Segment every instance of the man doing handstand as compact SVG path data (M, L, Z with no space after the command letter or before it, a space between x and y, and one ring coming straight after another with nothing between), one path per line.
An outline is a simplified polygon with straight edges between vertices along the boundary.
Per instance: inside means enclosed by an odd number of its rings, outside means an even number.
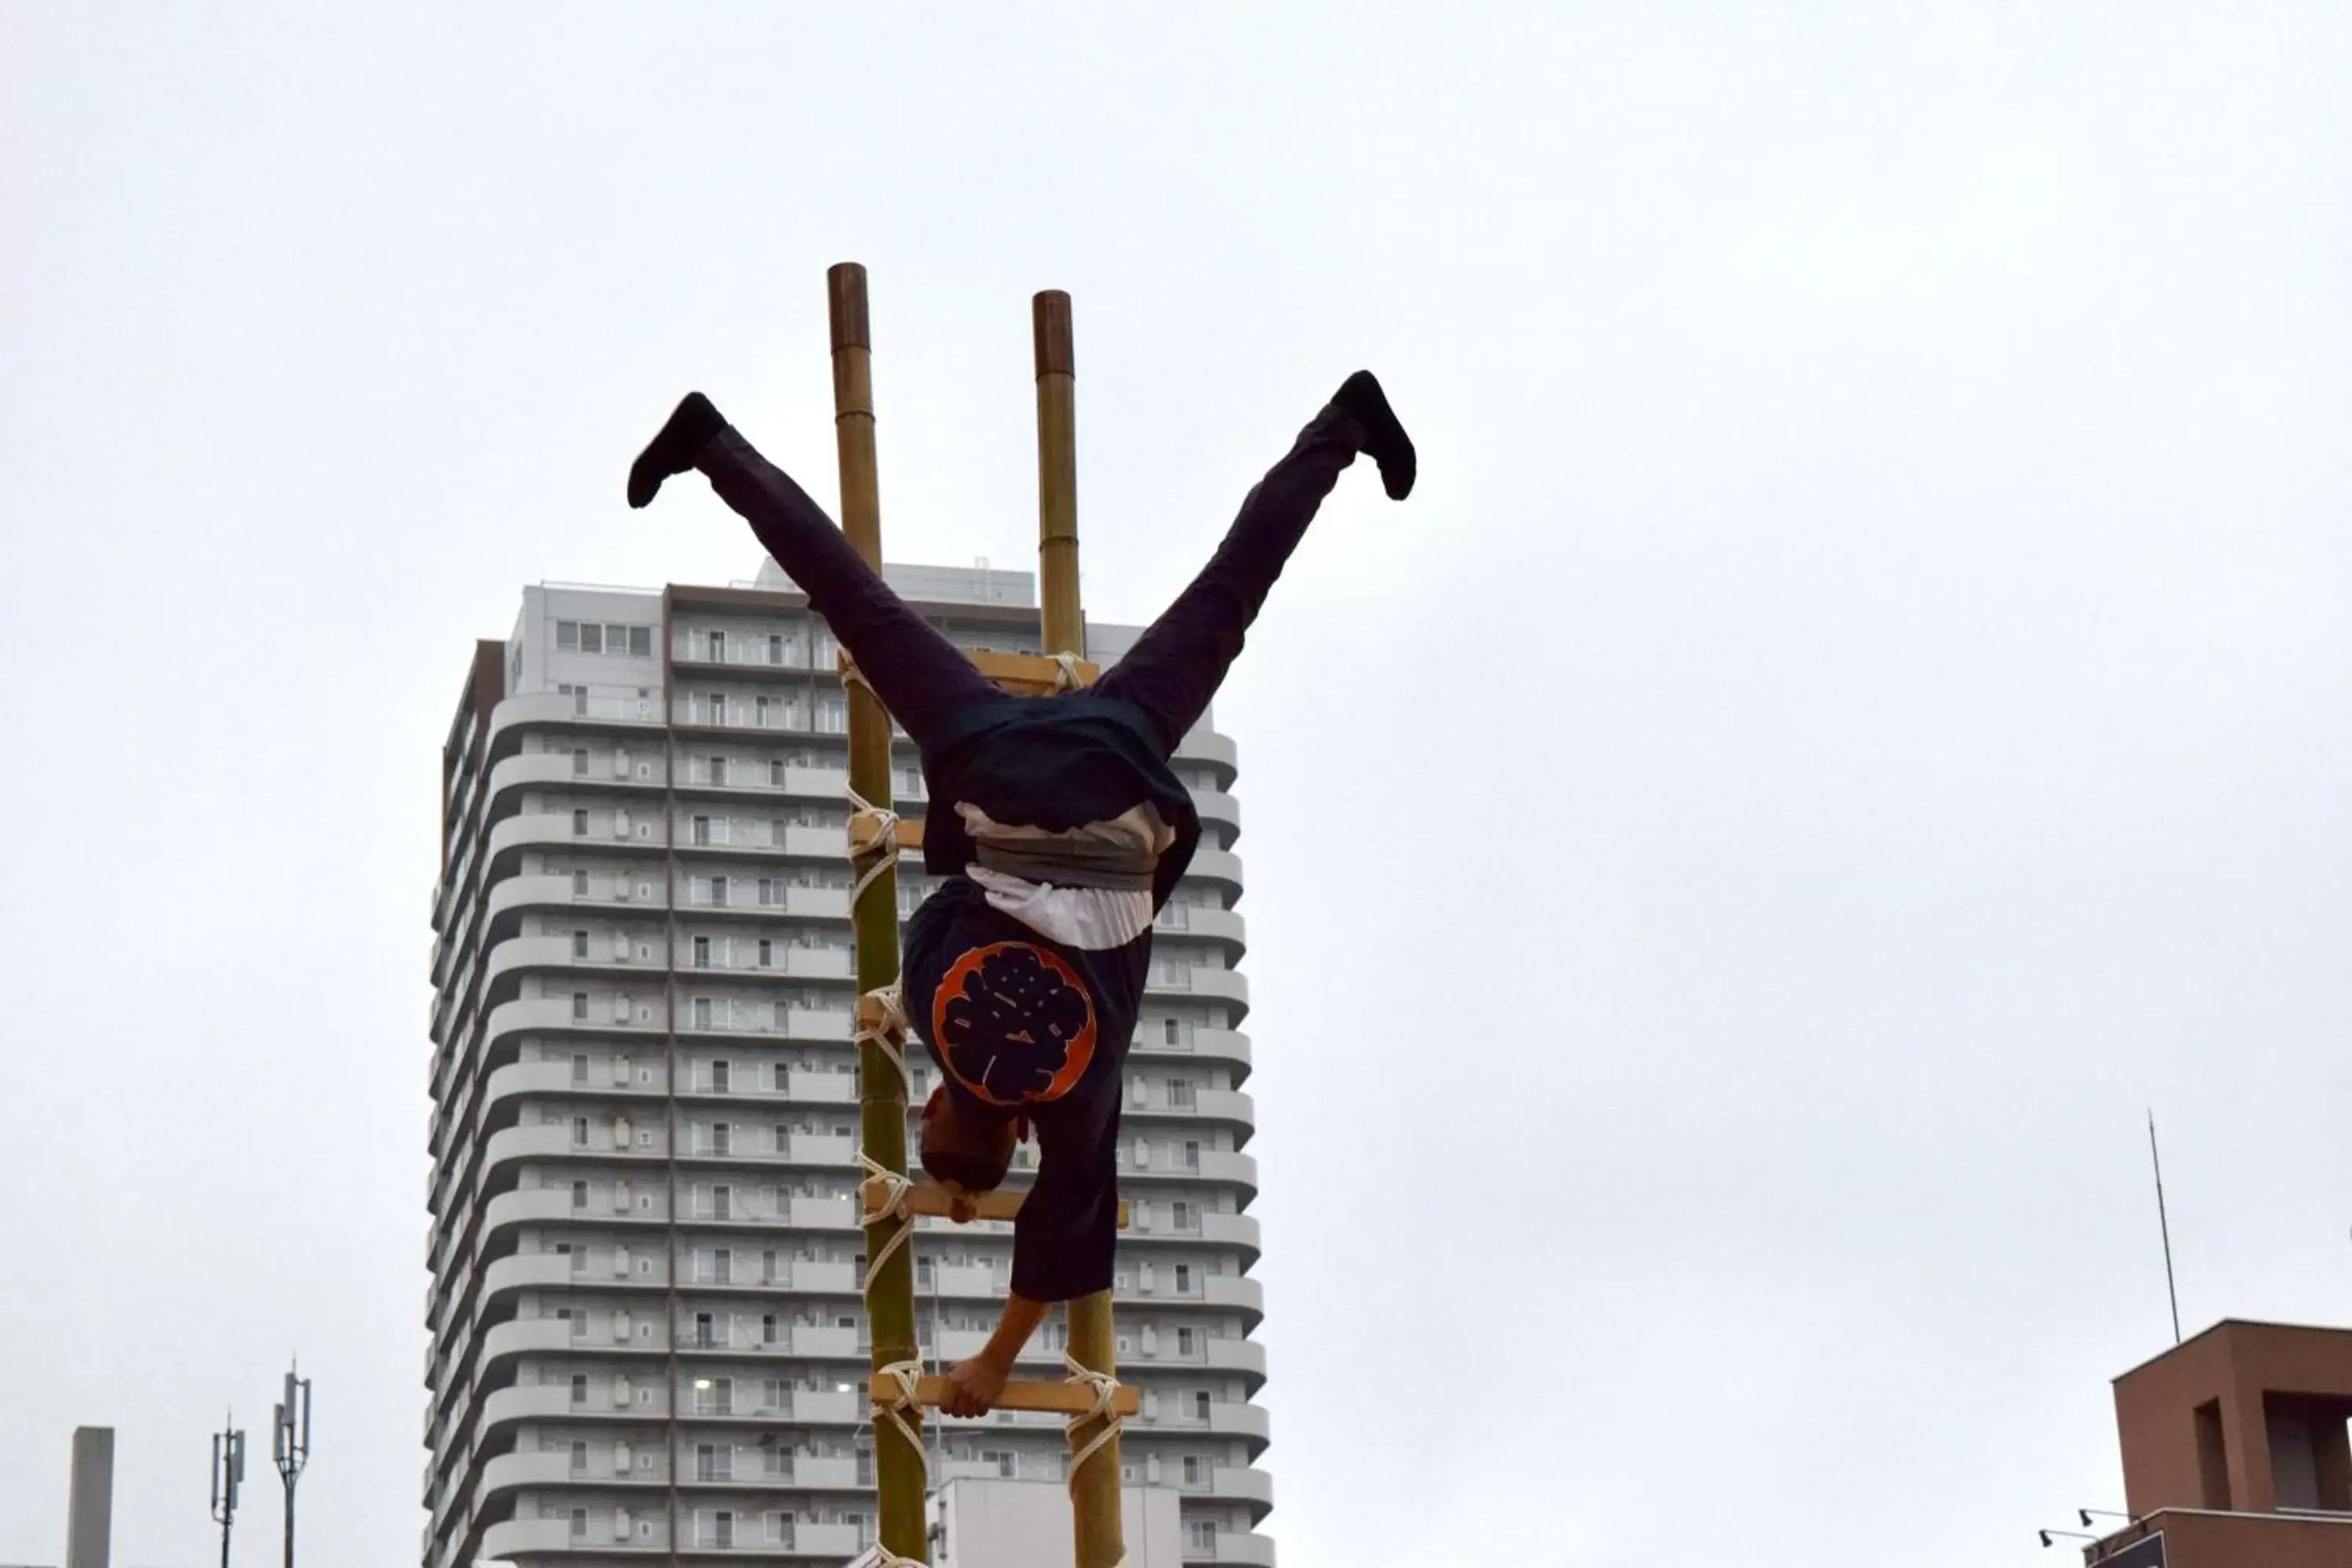
M924 826L924 865L942 880L909 920L903 984L909 1019L943 1072L921 1115L920 1163L935 1179L982 1193L1003 1183L1024 1121L1040 1142L1038 1173L1017 1215L1010 1300L986 1348L950 1370L950 1414L984 1414L1049 1305L1109 1288L1117 1229L1116 1155L1122 1072L1148 975L1153 920L1190 863L1201 832L1196 809L1168 760L1208 707L1278 574L1340 474L1360 452L1375 458L1389 497L1403 500L1415 480L1415 451L1373 376L1360 371L1349 377L1249 495L1209 563L1121 659L1089 689L1041 698L1004 695L881 581L813 499L750 445L699 393L687 397L630 469L628 501L644 508L667 477L698 469L806 596L919 752L933 808Z

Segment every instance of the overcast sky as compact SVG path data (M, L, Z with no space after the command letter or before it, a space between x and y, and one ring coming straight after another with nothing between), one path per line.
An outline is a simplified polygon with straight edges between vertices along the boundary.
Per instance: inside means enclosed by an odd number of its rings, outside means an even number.
M1244 489L1349 369L1376 368L1421 444L1422 489L1402 507L1351 473L1275 595L1218 711L1241 751L1276 1512L1286 1568L1489 1562L1955 1568L2042 1562L2032 1530L2122 1500L2107 1380L2169 1342L2143 1113L2161 1121L2183 1317L2352 1321L2352 1143L2343 1134L2352 1005L2352 13L2339 4L985 6L911 8L128 5L1 3L0 597L16 663L1 911L10 1200L0 1207L0 1562L58 1562L70 1428L118 1427L117 1563L191 1568L217 1551L202 1503L207 1434L230 1405L258 1438L289 1352L318 1380L318 1454L301 1491L307 1558L339 1568L413 1565L421 1525L428 957L438 751L476 637L507 635L527 581L719 582L751 574L757 547L698 485L627 511L625 463L679 394L698 385L831 500L824 268L871 268L887 552L921 562L1034 559L1028 293L1065 287L1076 303L1086 597L1097 619L1148 619L1210 550ZM257 1465L236 1563L275 1563L275 1478Z

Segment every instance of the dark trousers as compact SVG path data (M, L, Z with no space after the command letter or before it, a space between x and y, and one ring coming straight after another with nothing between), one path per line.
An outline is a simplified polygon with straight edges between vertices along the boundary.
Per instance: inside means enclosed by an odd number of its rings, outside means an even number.
M868 567L830 518L797 484L729 426L711 440L696 462L722 499L745 520L778 565L803 589L890 712L926 753L951 714L967 704L1001 700L999 690ZM1162 756L1170 754L1200 719L1244 644L1244 634L1322 501L1360 448L1360 426L1346 412L1327 405L1251 492L1208 564L1092 690L1140 707L1160 730Z

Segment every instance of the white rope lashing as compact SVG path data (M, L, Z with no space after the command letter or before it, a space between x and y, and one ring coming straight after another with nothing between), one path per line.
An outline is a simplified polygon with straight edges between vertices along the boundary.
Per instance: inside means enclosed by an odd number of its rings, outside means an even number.
M854 870L861 858L870 857L870 863L857 876L853 887L851 901L854 912L856 903L873 881L886 870L895 867L897 855L896 830L900 818L893 809L874 806L853 787L845 786L845 793L855 809L848 826L848 858ZM869 835L863 853L858 847L862 828Z
M863 994L855 1026L854 1041L860 1046L871 1042L896 1068L907 1097L912 1099L914 1085L904 1050L908 1026L900 983L895 983ZM877 1021L866 1022L865 1003L873 1002Z
M1078 656L1069 652L1059 652L1049 656L1058 667L1054 689L1057 693L1076 689L1080 684L1077 668Z
M1092 1409L1069 1418L1065 1432L1075 1444L1078 1428L1087 1422L1099 1418L1105 1423L1100 1430L1072 1456L1068 1484L1075 1488L1080 1468L1096 1453L1117 1437L1124 1420L1113 1407L1119 1384L1114 1373L1087 1368L1066 1352L1065 1364L1070 1383L1092 1387L1095 1395Z
M924 1370L921 1361L905 1361L888 1363L875 1373L893 1385L894 1393L888 1397L870 1398L870 1415L877 1425L886 1419L896 1426L927 1473L927 1458L919 1435L902 1413L919 1407L918 1381Z
M909 1176L886 1168L861 1150L856 1157L870 1179L883 1184L884 1200L881 1205L863 1208L862 1223L871 1225L891 1217L899 1220L899 1226L868 1262L866 1282L868 1292L884 1264L909 1239L915 1230L914 1217L908 1206L908 1197L914 1184Z

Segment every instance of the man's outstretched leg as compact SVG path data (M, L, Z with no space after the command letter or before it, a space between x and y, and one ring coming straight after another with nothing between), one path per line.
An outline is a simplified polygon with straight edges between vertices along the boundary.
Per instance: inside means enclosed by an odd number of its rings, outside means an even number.
M698 468L730 507L742 516L779 566L802 588L897 721L921 749L948 714L970 702L993 699L1000 694L964 656L902 601L865 562L830 518L789 476L766 459L724 420L706 396L690 394L631 468L627 488L632 508L648 505L666 478Z
M1209 563L1094 689L1136 703L1152 716L1161 733L1164 752L1171 752L1204 711L1234 660L1272 584L1339 475L1361 452L1376 458L1388 495L1401 500L1412 489L1416 467L1415 450L1370 373L1360 371L1348 378L1332 399L1301 432L1294 447L1254 488Z

